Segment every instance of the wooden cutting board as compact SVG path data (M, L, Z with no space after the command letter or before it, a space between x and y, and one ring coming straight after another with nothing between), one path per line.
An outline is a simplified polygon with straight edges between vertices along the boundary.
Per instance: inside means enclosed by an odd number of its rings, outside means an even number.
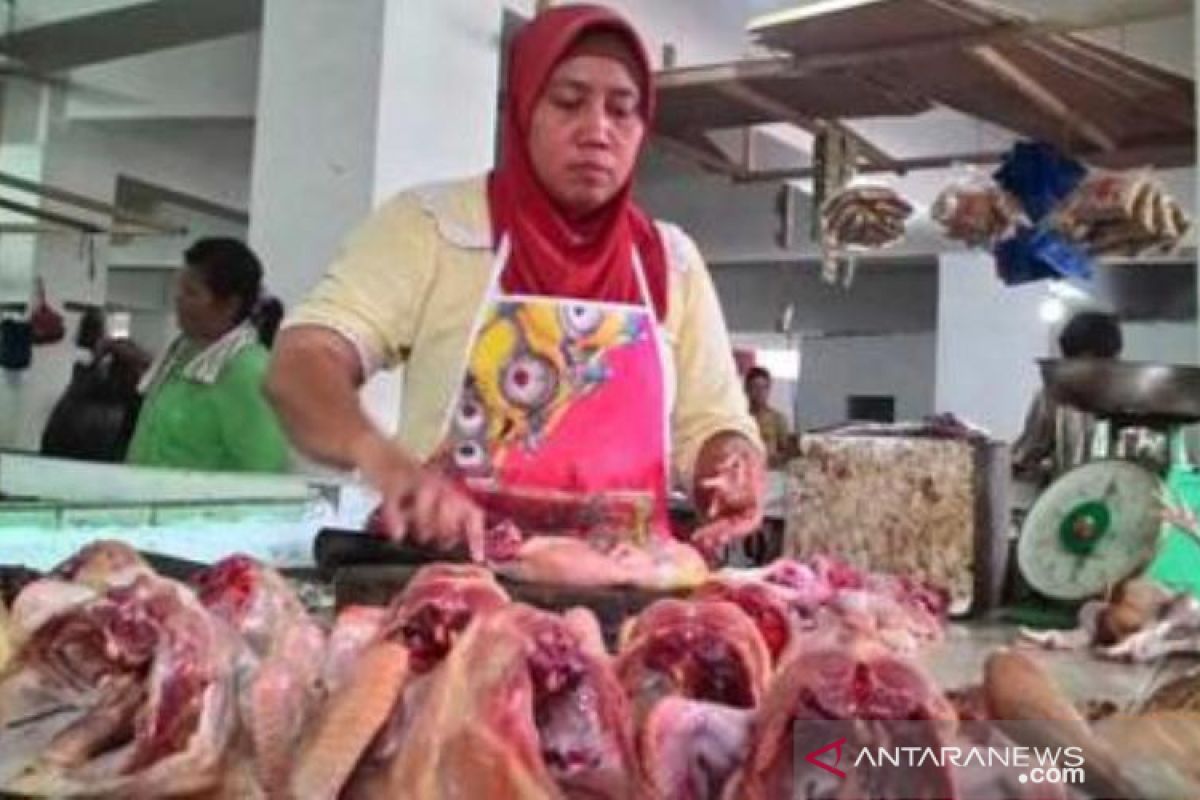
M608 643L613 644L625 619L635 615L655 601L674 596L686 596L687 590L674 592L629 588L584 588L556 585L523 583L500 578L501 584L514 600L550 611L563 611L575 607L586 607L596 614ZM338 609L351 605L385 605L402 590L422 566L405 564L339 566L334 572L335 603Z

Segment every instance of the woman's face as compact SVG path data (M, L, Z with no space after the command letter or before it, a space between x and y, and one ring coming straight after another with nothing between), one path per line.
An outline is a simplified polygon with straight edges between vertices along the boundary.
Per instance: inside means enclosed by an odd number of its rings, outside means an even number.
M183 334L191 339L199 341L214 341L234 327L236 314L239 302L237 297L219 298L213 293L200 273L192 267L187 267L182 272L176 287L175 305L178 325Z
M553 72L534 109L529 133L528 150L535 171L544 188L569 216L583 216L600 208L615 196L630 180L645 133L645 123L641 116L640 90L628 68L618 60L600 55L581 54L564 60Z

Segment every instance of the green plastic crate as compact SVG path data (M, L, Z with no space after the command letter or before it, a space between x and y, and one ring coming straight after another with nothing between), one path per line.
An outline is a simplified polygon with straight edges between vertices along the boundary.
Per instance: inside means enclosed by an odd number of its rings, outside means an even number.
M1174 526L1165 526L1158 552L1147 571L1147 575L1175 591L1186 591L1200 598L1200 541L1193 535ZM1190 465L1177 464L1169 470L1167 478L1168 489L1173 498L1200 514L1200 470Z

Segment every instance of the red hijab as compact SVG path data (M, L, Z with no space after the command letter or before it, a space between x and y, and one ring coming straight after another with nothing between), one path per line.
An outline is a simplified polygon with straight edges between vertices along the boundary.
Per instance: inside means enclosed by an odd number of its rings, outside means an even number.
M501 164L490 175L487 193L495 243L507 233L513 248L501 282L505 292L634 303L642 301L631 255L637 248L658 319L665 319L667 307L667 270L665 250L655 225L632 199L632 178L605 206L582 219L571 219L561 211L540 183L529 157L527 143L533 111L551 74L582 36L596 32L615 33L625 39L640 71L633 76L641 90L641 112L649 130L654 107L652 69L644 47L634 29L620 15L600 6L574 5L545 10L519 32L509 53L508 92L504 108Z

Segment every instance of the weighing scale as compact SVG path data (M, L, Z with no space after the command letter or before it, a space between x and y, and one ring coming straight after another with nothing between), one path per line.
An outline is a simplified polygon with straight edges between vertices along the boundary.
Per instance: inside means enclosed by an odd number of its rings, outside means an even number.
M1200 595L1200 542L1191 534L1161 523L1161 496L1200 510L1200 472L1188 461L1183 426L1200 421L1200 367L1087 359L1040 361L1044 386L1052 400L1093 414L1098 420L1090 461L1060 476L1037 499L1022 525L1016 553L1022 578L1039 594L1053 600L1077 602L1103 594L1120 581L1141 571L1171 589ZM1159 451L1145 452L1130 444L1147 430L1165 444Z

